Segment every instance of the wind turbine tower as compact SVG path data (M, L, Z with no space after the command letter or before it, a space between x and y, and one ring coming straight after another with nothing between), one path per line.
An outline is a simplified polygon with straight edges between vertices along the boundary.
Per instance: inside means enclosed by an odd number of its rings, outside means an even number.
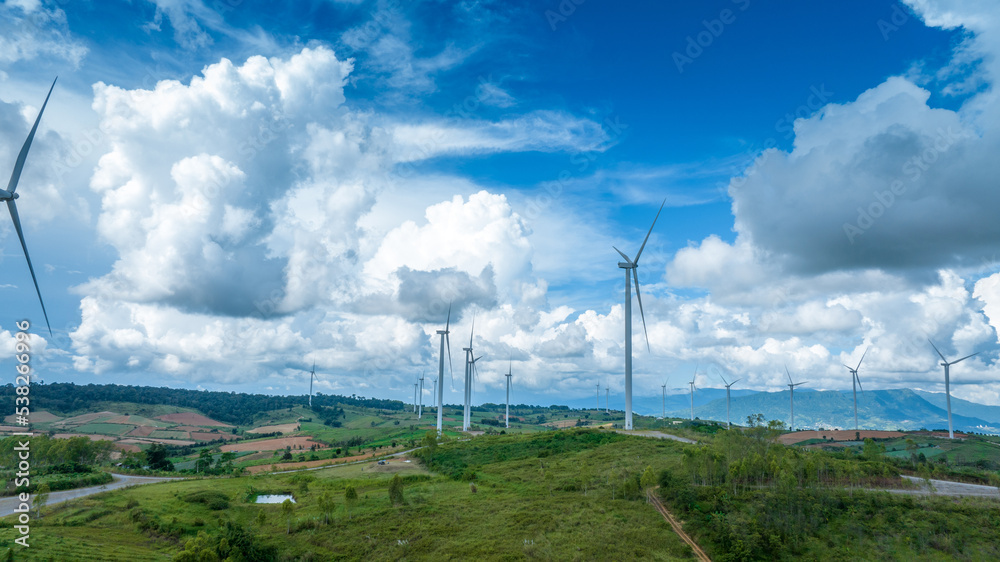
M418 383L414 383L414 393L413 408L413 412L417 414Z
M694 394L695 386L696 372L692 379L689 383L690 387L690 394L691 412L690 416L691 421L694 421Z
M437 389L437 422L436 427L438 436L442 436L443 408L443 387L444 359L445 347L447 342L449 364L449 368L452 375L452 385L453 383L453 371L451 359L449 331L450 321L451 306L450 304L445 329L435 331L440 337L439 368L439 373Z
M6 201L9 213L23 250L27 263L46 322L51 337L52 331L44 304L26 245L15 201L20 197L16 191L26 158L41 118L53 89L56 81L54 80L32 127L16 159L14 167L6 189L0 189L0 201Z
M804 381L796 383L793 382L788 371L786 365L785 369L789 382L788 386L790 391L790 420L789 431L794 431L794 403L793 399L794 391L794 387L804 384L809 381Z
M632 369L631 284L634 279L637 298L643 323L644 333L646 337L647 349L649 351L648 335L645 324L637 273L638 261L665 202L665 198L658 212L634 261L615 247L612 247L624 258L625 262L618 262L618 267L625 270L625 368L625 430L633 430L632 411Z
M727 419L727 429L731 428L730 427L730 387L741 379L737 379L730 383L720 374L720 377L723 379L726 389Z
M857 400L856 398L857 390L861 385L858 375L858 370L867 352L871 348L867 348L863 354L862 357L857 366L858 367L852 368L845 364L844 366L851 372L852 378L854 409L854 419L856 432L859 428L857 409Z
M950 366L965 360L978 354L978 352L972 354L957 360L949 362L930 340L929 341L942 360L941 364L944 368L946 392L946 401L948 416L949 439L954 439L954 435L950 399Z
M596 386L597 388L597 408L599 411L599 404L600 386L599 381Z
M665 395L666 381L662 386L662 418L665 419Z
M609 414L609 383L606 383L606 414Z
M506 379L506 409L505 424L506 428L509 428L509 415L510 395L512 376L512 358L509 364L509 369L508 374L505 375Z
M418 421L422 416L422 403L423 389L424 373L422 372L419 382L420 386L418 396Z
M315 377L315 360L310 373L310 381L309 398L308 403L311 410L312 407L313 383Z

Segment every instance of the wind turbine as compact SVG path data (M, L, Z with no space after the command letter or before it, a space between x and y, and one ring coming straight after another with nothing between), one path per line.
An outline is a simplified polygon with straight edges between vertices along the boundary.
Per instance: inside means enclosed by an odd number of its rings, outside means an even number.
M466 353L465 388L464 414L463 421L463 431L468 431L471 426L471 409L472 387L473 378L475 374L475 362L483 357L474 358L473 351L474 323L475 318L473 317L472 325L470 333L470 340L469 347L463 349Z
M418 421L422 416L422 403L423 389L424 373L423 371L419 380L420 387L418 395Z
M978 352L972 354L957 360L949 362L947 360L939 350L934 346L933 342L928 339L929 342L941 358L943 362L941 364L944 368L946 392L946 401L948 416L949 439L954 439L954 435L950 399L950 366L965 360L978 354Z
M696 372L692 379L693 380L689 382L690 388L691 416L691 421L694 421L694 394L695 386Z
M413 412L416 413L417 411L417 393L418 383L414 383L414 393L413 408Z
M790 427L789 431L794 431L794 406L793 399L794 387L804 384L809 381L804 381L796 383L793 382L788 371L787 366L785 366L786 374L788 378L789 382L788 386L790 390Z
M597 408L599 411L599 404L600 384L599 381L596 385L597 389Z
M606 382L606 414L609 414L609 384L610 383Z
M723 379L726 389L727 419L727 429L731 428L730 427L730 387L741 379L737 379L730 383L723 377L720 372L720 376Z
M649 351L648 335L645 324L637 273L638 261L665 202L665 198L634 260L631 259L617 248L613 247L626 261L618 263L618 267L625 270L625 279L626 283L625 294L625 398L626 402L625 413L625 430L633 430L632 413L632 379L631 304L631 284L634 279L637 298L643 323L644 333L646 337L647 349Z
M666 382L662 385L662 418L665 419L665 389L667 385Z
M44 304L26 245L15 201L20 197L16 191L26 158L41 118L57 79L54 80L32 127L16 159L14 168L7 186L6 190L0 190L0 201L6 201L10 215L21 244L46 322L51 337L52 331Z
M449 367L452 377L452 385L453 383L453 369L451 360L449 331L450 321L451 306L450 304L445 329L435 331L440 337L439 372L437 391L437 423L436 427L438 436L442 436L443 408L443 387L444 359L445 345L447 344L449 363Z
M309 397L309 401L308 401L310 409L312 408L313 383L315 376L315 360L310 373L310 382Z
M506 428L509 428L509 414L510 394L512 378L512 357L510 360L508 374L505 375L506 379L506 415L505 422Z
M845 364L843 365L851 372L852 378L854 408L854 414L855 426L856 432L859 428L858 425L857 402L856 396L857 390L861 385L858 375L858 370L870 347L864 351L861 359L858 364L857 367L853 368Z

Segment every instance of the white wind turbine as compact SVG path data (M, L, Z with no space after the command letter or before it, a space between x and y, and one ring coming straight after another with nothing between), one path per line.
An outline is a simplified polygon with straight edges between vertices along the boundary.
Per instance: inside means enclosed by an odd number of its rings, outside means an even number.
M597 389L597 408L599 411L599 401L600 389L600 385L599 381L596 385Z
M634 260L631 259L617 248L613 247L626 261L618 263L618 267L625 270L625 279L626 283L625 294L625 416L625 430L633 430L632 413L632 368L631 286L634 279L637 298L643 323L644 333L646 337L647 349L649 351L648 335L645 324L637 273L638 261L665 202L665 198Z
M417 411L417 399L418 387L418 383L414 383L414 393L413 408L413 412L416 413Z
M449 363L449 368L452 375L452 385L453 383L453 371L451 359L449 331L450 321L451 306L450 304L445 329L435 331L440 337L439 372L437 391L437 423L436 427L439 437L442 433L443 411L443 382L445 345L447 344Z
M730 387L741 379L737 379L730 383L723 377L720 372L720 376L723 379L726 389L727 419L727 429L731 428L730 427Z
M691 417L691 421L694 421L694 399L695 381L697 372L696 370L693 376L692 381L689 382L690 388Z
M0 201L6 201L9 212L22 247L47 325L51 337L52 331L44 304L26 245L15 201L20 197L16 191L26 158L41 118L55 84L56 80L54 80L32 127L16 159L14 168L5 191L0 188Z
M610 409L609 402L609 384L610 383L606 382L606 414L609 414L609 407Z
M861 385L858 375L858 370L870 347L866 349L858 363L857 367L853 368L845 364L844 366L851 372L852 378L853 397L854 409L854 419L856 432L859 429L857 407L857 397L856 399L857 390Z
M308 402L310 409L312 406L313 386L313 382L316 377L315 372L315 360L312 367L312 369L310 372L310 379L309 398Z
M665 390L667 385L666 382L662 385L662 418L665 419Z
M509 428L509 419L510 399L510 395L512 379L512 357L510 360L508 373L505 375L506 379L506 413L505 422L506 428Z
M471 410L472 384L476 369L474 364L483 357L474 358L473 351L474 325L475 318L473 317L471 330L469 347L463 349L466 353L465 386L465 394L463 424L463 431L468 431L471 427Z
M424 372L422 372L419 381L420 387L418 395L418 421L422 416L422 402L423 392Z
M788 378L789 382L788 386L790 390L790 422L789 431L794 431L794 404L793 399L794 387L804 384L809 381L802 381L794 384L788 371L787 366L785 366L786 374Z
M954 434L950 398L950 366L965 360L978 354L980 352L977 352L954 361L949 362L938 349L934 346L933 342L928 339L929 342L941 358L944 369L946 392L946 400L948 419L949 438L954 440Z

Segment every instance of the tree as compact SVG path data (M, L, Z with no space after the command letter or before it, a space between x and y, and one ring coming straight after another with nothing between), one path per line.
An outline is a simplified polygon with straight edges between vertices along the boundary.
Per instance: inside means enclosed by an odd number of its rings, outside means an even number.
M162 471L174 471L173 463L167 458L168 454L165 446L159 443L154 443L145 451L147 463L150 469Z
M651 466L647 466L647 467L641 477L640 484L643 489L654 487L657 483L657 476L654 472Z
M285 499L281 505L281 515L287 518L287 525L286 534L290 534L291 517L294 509L294 505L290 499Z
M50 488L48 483L42 483L36 491L33 504L36 511L36 517L40 519L41 517L41 510L47 502L50 494Z
M388 492L391 505L400 505L404 503L403 490L403 484L402 479L399 474L395 474L390 482Z
M328 491L324 491L318 498L318 505L324 516L324 522L328 525L330 516L335 507L335 503L333 497Z
M358 497L356 490L353 486L347 486L345 489L345 507L347 510L350 518L350 511L352 507L357 503Z

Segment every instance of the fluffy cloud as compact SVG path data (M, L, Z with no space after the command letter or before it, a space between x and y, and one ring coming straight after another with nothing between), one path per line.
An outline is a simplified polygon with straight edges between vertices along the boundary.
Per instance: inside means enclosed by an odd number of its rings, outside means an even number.
M7 63L53 57L66 60L75 66L79 65L88 52L87 47L70 33L64 11L58 8L46 9L39 0L20 0L0 4L0 27L6 30L0 38L0 62Z

